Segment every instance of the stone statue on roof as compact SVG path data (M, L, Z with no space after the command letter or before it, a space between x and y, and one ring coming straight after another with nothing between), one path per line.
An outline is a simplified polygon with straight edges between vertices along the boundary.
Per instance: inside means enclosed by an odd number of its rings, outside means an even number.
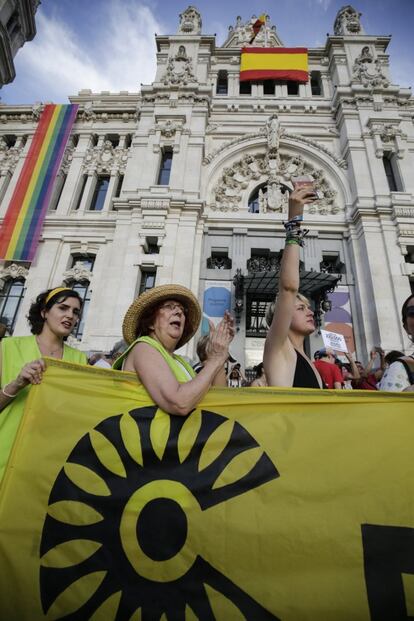
M184 12L179 15L180 21L178 32L180 34L194 34L198 35L201 34L202 23L201 16L199 12L195 7L190 5Z
M364 34L364 31L361 25L360 18L361 14L350 5L346 5L340 9L337 14L334 25L334 34L338 36Z

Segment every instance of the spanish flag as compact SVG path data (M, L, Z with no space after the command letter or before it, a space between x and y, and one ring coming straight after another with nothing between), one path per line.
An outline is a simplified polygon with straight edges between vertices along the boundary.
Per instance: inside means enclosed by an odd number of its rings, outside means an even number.
M308 53L307 48L272 48L252 47L250 48L242 48L241 55L240 81L257 81L270 79L281 80L289 80L303 83L308 81Z
M31 387L21 425L0 490L0 620L5 621L123 621L155 620L264 621L402 621L414 618L414 524L413 393L271 388L211 389L188 417L170 416L156 407L134 374L46 359L47 368L41 384Z
M259 17L255 22L252 27L253 31L253 36L250 41L250 45L253 42L259 32L261 28L266 22L266 16L267 15L263 14L259 16Z

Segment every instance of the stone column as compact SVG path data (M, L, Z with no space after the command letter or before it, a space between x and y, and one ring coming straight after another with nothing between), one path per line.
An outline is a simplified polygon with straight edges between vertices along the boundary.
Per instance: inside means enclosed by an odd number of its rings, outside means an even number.
M80 133L78 143L73 153L65 184L59 202L56 213L59 215L65 215L75 208L79 195L76 189L79 183L82 183L83 165L83 161L85 156L86 150L92 146L92 137L89 131L84 133ZM83 196L85 195L85 187Z

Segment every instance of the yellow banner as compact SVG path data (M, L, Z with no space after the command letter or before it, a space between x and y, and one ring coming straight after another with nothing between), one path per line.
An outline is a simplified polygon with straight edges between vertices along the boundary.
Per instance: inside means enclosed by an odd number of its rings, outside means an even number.
M393 393L270 389L213 389L189 417L169 416L156 408L132 375L49 360L43 383L31 389L25 414L0 492L0 619L6 621L68 620L73 621L203 620L296 621L393 621L414 616L414 395Z

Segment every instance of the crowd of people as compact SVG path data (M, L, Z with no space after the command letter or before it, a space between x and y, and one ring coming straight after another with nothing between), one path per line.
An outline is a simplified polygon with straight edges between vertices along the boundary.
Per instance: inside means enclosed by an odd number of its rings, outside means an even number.
M182 357L175 353L197 333L201 320L201 309L198 301L190 290L180 285L163 285L144 292L130 305L123 322L123 340L116 343L110 353L91 356L89 364L133 372L156 404L168 413L185 416L190 413L212 386L239 388L244 386L263 387L285 387L406 391L414 391L414 357L395 350L386 355L379 347L372 350L367 367L347 354L347 362L341 361L330 348L317 351L314 362L307 355L304 348L305 339L315 331L314 315L309 300L299 292L299 252L307 232L302 226L304 205L318 200L310 187L299 187L291 193L289 201L289 217L286 223L286 244L281 263L278 294L270 310L268 335L265 342L263 362L255 368L255 379L249 384L240 365L228 351L235 333L234 320L227 311L216 327L211 322L209 334L202 337L197 346L199 361L194 368ZM0 466L0 480L19 425L30 385L40 384L45 368L44 356L82 364L87 363L85 354L65 344L81 315L82 305L79 295L71 288L59 287L40 294L30 308L28 316L32 336L6 337L1 340L0 440L2 447ZM410 339L414 341L414 294L404 302L402 309L402 324Z

